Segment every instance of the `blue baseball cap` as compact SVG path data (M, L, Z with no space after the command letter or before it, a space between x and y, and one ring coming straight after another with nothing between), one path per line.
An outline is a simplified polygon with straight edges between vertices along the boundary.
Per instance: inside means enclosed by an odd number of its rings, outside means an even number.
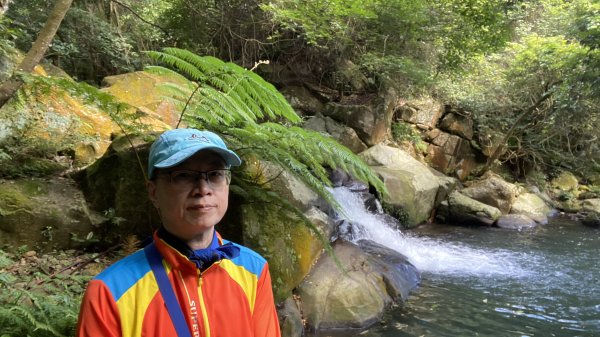
M175 129L164 132L160 136L151 146L148 161L148 177L152 180L155 168L167 168L175 166L183 162L198 152L204 150L210 150L220 155L228 166L240 166L241 160L236 153L228 149L223 140L215 133L208 131L202 131L195 129Z

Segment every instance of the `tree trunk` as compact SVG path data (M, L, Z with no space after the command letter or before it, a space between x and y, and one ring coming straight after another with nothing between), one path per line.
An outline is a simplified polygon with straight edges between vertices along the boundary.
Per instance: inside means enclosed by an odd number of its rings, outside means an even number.
M64 17L72 4L73 0L57 0L45 24L34 43L15 72L21 72L30 73L43 57L55 35ZM23 83L15 74L0 86L0 108L10 99Z

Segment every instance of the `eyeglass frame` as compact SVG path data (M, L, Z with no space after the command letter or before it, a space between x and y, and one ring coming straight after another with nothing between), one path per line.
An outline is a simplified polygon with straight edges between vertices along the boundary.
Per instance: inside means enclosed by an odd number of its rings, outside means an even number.
M212 189L218 189L230 185L232 177L231 173L231 169L227 167L228 168L215 169L206 171L188 170L180 169L182 170L162 171L156 171L156 177L163 176L168 176L169 183L175 186L183 188L184 187L191 187L199 185L200 180L204 180L208 186ZM173 174L176 173L191 173L195 175L193 183L187 182L183 187L183 182L179 183L173 181ZM224 179L225 184L215 186L213 182L210 181L208 174L217 171L224 171L225 181Z

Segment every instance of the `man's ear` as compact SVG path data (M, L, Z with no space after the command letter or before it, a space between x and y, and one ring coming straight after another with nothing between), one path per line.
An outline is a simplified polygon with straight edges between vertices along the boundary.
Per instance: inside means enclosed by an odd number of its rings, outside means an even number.
M153 181L151 180L147 182L147 187L148 197L155 207L158 209L158 203L156 193L156 183Z

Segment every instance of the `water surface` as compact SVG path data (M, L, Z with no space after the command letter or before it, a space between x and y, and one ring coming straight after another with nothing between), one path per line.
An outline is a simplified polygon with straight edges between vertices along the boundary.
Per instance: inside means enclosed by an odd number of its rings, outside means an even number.
M356 335L363 336L592 336L600 336L600 230L565 220L553 219L548 225L525 231L518 231L493 228L469 228L436 224L401 233L391 228L375 214L370 214L362 207L360 198L346 189L337 189L333 192L345 208L345 216L359 228L351 239L367 238L385 245L402 253L422 272L422 285L412 293L407 303L388 312L380 323Z

